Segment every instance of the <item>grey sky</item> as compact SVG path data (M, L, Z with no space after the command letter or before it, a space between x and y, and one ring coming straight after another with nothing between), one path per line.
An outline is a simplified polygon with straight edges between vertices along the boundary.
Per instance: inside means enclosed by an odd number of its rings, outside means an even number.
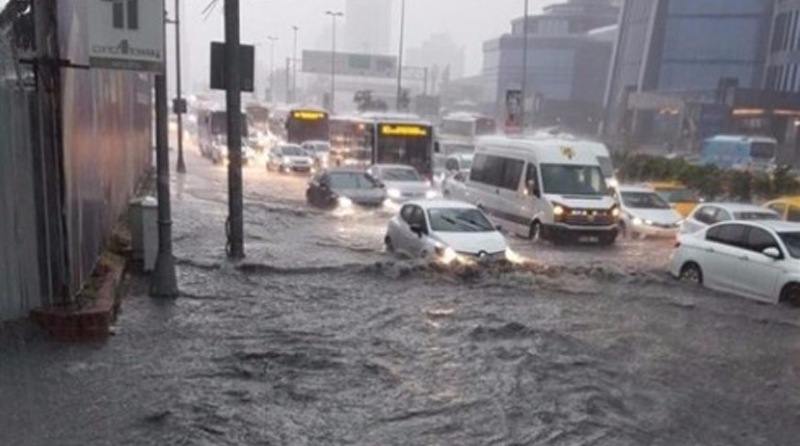
M407 9L406 38L407 47L416 46L433 33L445 32L451 34L455 41L465 46L467 53L467 74L478 74L482 61L482 42L510 30L510 21L523 13L523 0L406 0ZM330 18L324 15L326 10L344 10L345 0L242 0L242 40L249 43L266 42L267 35L277 35L281 40L276 45L275 61L284 61L292 52L292 24L300 27L298 38L300 48L312 48L323 42L327 45L331 29ZM211 0L183 0L185 12L184 35L187 42L190 61L193 70L204 70L208 62L208 45L211 40L221 40L223 35L222 0L216 11L204 21L200 13ZM542 6L560 1L531 0L531 12L539 12ZM394 20L399 23L399 0L395 0ZM397 24L392 31L394 43L392 47L397 48L398 29ZM268 55L268 46L264 45L261 53ZM172 8L173 0L167 0L168 10Z

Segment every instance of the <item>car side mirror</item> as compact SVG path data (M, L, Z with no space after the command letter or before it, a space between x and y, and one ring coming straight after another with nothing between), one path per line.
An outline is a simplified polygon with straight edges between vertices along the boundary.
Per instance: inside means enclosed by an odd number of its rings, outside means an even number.
M770 247L763 250L762 253L766 256L774 260L781 260L783 257L779 249L775 247Z
M496 225L495 228L498 232L502 232L503 230L503 229L502 225Z
M527 188L530 194L535 197L540 198L541 194L537 184L533 181L529 181L527 185Z
M420 238L421 238L426 231L423 225L418 223L413 223L409 225L412 232L416 233Z

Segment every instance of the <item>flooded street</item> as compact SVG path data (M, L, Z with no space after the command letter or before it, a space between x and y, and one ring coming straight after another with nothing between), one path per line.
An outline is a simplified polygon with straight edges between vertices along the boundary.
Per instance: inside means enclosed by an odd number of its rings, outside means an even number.
M104 344L66 346L52 343L33 333L13 331L0 339L0 445L528 445L601 446L654 445L709 446L797 445L800 427L800 311L783 306L762 305L677 284L664 270L672 246L670 241L624 241L612 249L539 245L508 235L509 242L530 264L449 268L395 258L382 251L389 211L330 213L307 207L304 195L307 178L268 173L261 165L245 168L246 261L234 265L225 258L226 170L189 151L187 177L173 180L174 231L181 299L162 302L146 297L146 283L133 279L114 337Z

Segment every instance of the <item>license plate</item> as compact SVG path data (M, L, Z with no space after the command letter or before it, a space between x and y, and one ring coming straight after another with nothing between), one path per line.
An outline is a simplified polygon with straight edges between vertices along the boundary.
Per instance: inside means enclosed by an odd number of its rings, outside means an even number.
M582 243L598 243L599 241L599 237L593 236L584 236L579 238L579 242Z

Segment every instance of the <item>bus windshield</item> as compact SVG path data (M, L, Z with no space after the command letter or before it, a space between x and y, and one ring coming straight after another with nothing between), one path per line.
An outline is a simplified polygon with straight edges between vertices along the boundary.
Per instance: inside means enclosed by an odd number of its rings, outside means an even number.
M775 153L776 149L775 144L767 142L755 142L751 144L750 153L751 157L755 159L771 159L775 157Z
M542 165L541 170L544 189L545 193L557 195L578 196L599 196L608 194L605 178L599 166L563 165L550 165Z
M329 130L329 121L327 113L312 111L294 111L289 114L286 122L287 142L294 143L301 143L307 141L328 141L330 137Z

